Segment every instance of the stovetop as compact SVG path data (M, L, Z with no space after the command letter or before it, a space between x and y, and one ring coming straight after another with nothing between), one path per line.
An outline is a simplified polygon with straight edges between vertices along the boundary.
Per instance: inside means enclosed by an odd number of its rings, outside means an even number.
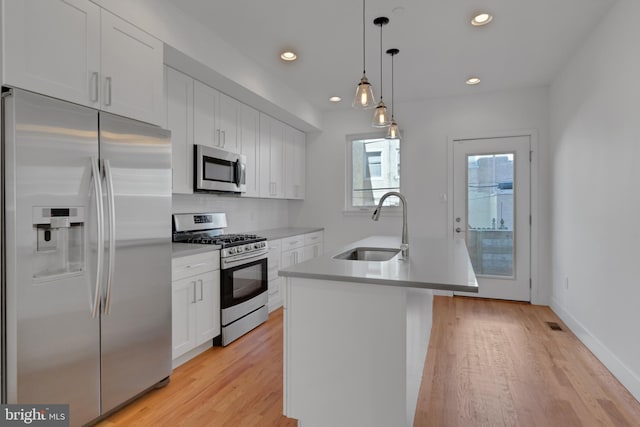
M253 234L217 234L213 231L205 232L190 232L174 233L173 240L175 242L218 245L224 248L226 248L259 242L266 241L266 238Z
M173 233L172 238L173 242L203 244L218 245L222 248L220 254L222 260L244 258L253 255L257 256L266 254L269 250L266 237L246 233L226 234L222 232L227 225L225 213L212 213L173 214Z

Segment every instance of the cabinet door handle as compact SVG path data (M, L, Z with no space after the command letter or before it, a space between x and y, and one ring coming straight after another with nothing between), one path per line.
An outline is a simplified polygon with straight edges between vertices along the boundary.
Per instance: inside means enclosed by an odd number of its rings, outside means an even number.
M203 301L204 298L203 293L203 280L201 279L199 280L200 284L200 297L199 301Z
M218 145L216 146L221 147L221 140L220 133L220 129L216 129L216 141L214 141L214 145Z
M99 77L98 72L92 72L91 75L91 82L90 84L92 93L91 94L91 99L90 97L91 102L97 102L99 94L98 95L99 83Z
M196 283L197 282L193 281L190 283L192 284L193 294L193 299L191 303L194 304L196 303Z
M107 93L105 104L105 106L111 106L112 102L112 78L110 77L106 77L105 80L106 85L107 89L106 91Z
M222 130L222 147L224 148L226 145L226 131Z

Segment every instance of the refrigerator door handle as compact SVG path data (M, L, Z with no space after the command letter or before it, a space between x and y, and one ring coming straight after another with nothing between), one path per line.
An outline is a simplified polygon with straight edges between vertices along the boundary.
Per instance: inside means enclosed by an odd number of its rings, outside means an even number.
M115 209L115 198L114 193L112 172L109 160L105 159L103 162L103 167L105 175L107 194L107 202L109 222L109 262L108 269L107 290L105 303L104 314L108 315L110 311L111 301L111 296L115 264L115 236L116 232Z
M104 234L103 197L102 190L101 175L99 169L97 157L91 157L91 164L96 203L97 227L97 257L96 276L95 293L92 310L92 318L96 318L99 314L100 294L100 290L102 278L103 260Z

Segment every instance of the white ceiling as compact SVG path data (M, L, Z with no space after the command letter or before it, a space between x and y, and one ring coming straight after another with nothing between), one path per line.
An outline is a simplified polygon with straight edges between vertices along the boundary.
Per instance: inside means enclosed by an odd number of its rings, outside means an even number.
M395 102L549 84L564 63L617 0L366 0L366 14L367 74L378 97L380 84L380 29L372 23L374 17L385 16L391 20L383 29L383 49L397 48L401 51L395 58ZM362 71L362 0L244 0L222 1L194 0L169 0L177 7L195 18L266 70L280 78L319 110L327 110L349 106ZM494 15L493 23L485 27L473 27L468 23L474 11L488 11ZM390 56L384 53L384 99L390 101ZM279 59L279 54L285 47L298 52L298 61L287 63ZM483 81L477 86L469 87L463 83L471 75L478 75ZM343 101L336 105L327 100L332 95L342 96Z

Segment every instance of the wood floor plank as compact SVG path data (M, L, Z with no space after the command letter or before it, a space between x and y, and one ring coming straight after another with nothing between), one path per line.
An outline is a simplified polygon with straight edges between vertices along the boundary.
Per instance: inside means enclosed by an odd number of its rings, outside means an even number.
M569 330L548 307L519 303L459 297L435 297L433 327L419 395L414 427L596 427L640 427L640 404ZM294 427L298 422L282 416L282 359L283 355L282 310L276 310L265 324L225 348L213 348L176 369L168 386L149 393L98 424L104 427L128 426ZM564 331L552 331L545 322L556 322Z

